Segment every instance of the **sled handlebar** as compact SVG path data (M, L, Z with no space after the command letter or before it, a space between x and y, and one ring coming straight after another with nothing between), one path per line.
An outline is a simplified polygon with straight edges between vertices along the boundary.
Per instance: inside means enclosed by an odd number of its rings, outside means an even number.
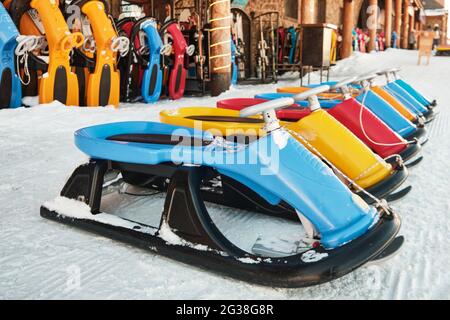
M374 79L378 77L379 75L375 73L368 73L358 77L357 76L354 82L355 83L359 83L365 81L369 81Z
M296 101L300 101L308 99L310 97L318 95L322 93L324 93L330 90L331 87L328 85L322 85L312 89L293 96L293 99Z
M291 106L295 103L294 99L289 97L287 98L281 98L265 102L249 107L245 108L240 111L240 115L241 117L245 117L252 116L267 112L267 111L274 110L281 108L285 108Z
M60 45L60 49L63 51L70 51L74 48L78 48L82 46L84 43L84 37L82 33L80 32L75 32L66 36L61 40Z
M352 77L351 77L344 79L337 83L331 86L332 89L339 89L343 87L345 87L355 82L357 78L356 76Z
M400 68L391 68L389 69L385 69L377 72L378 75L387 75L392 73L395 74L401 70Z

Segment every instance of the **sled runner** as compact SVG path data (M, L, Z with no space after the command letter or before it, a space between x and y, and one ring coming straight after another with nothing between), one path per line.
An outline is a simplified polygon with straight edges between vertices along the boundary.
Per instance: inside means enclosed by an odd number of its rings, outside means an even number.
M66 105L79 106L79 91L78 82L76 74L71 71L70 59L70 55L73 49L82 46L84 41L83 35L79 32L71 33L57 2L49 0L12 0L10 8L10 13L17 26L23 26L21 21L23 17L29 21L30 9L35 9L35 11L31 11L34 18L33 22L39 24L38 29L42 29L45 33L45 37L48 44L48 64L45 60L30 53L29 58L32 62L27 65L45 73L39 79L39 100L40 104L49 103L56 100ZM36 30L28 30L20 27L20 32L25 35L32 34Z
M314 111L296 123L282 123L291 134L311 151L317 155L319 154L332 163L344 174L360 186L379 198L386 197L400 187L407 180L408 172L401 162L392 161L392 166L373 154L371 150L360 141L349 131L314 103L309 108ZM165 123L207 130L228 140L239 140L243 143L254 140L264 135L264 120L256 118L241 118L238 111L213 108L181 108L177 110L164 111L160 112L160 120ZM357 189L350 183L346 182L348 186L360 194L369 203L374 201L371 197ZM239 110L259 103L252 100L247 104L243 103ZM233 101L229 103L225 101L217 105L221 106L232 105ZM341 172L335 172L338 176L342 177Z
M19 32L2 4L0 2L0 57L1 55L0 64L0 109L9 108L16 108L22 105L21 101L22 97L21 86L20 80L16 72L15 61L15 53L17 46L17 40L19 36Z
M263 113L266 120L267 135L241 148L228 149L218 140L209 135L189 129L149 122L130 122L106 124L82 129L75 133L75 144L91 158L90 162L77 168L63 189L59 198L41 206L41 216L123 241L177 260L228 276L250 282L277 287L299 287L317 284L335 279L348 273L383 253L395 239L400 227L400 218L384 205L369 206L342 184L327 167L273 121L274 109L291 105L293 99L281 99L245 109L241 113L242 117ZM210 171L218 172L248 187L273 205L285 201L296 211L307 236L298 236L299 241L312 243L287 256L275 257L254 254L234 245L218 227L206 206L200 191L201 181ZM149 175L169 181L160 222L154 227L144 223L103 212L101 208L109 194L108 187L119 178L118 172ZM273 164L263 161L263 149L279 153L279 169L274 171ZM234 157L255 158L255 163L232 163ZM292 169L302 167L301 171Z

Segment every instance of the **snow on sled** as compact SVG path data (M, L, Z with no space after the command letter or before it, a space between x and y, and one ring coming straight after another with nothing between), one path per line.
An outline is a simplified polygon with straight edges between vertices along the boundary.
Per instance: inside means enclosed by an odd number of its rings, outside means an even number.
M395 239L400 227L400 218L383 203L378 203L376 207L367 205L361 198L354 194L321 162L288 133L272 122L267 135L244 146L227 146L210 135L190 129L151 122L125 122L99 125L79 130L75 134L75 142L79 149L91 157L90 162L77 168L68 181L57 199L41 206L41 216L110 237L174 259L241 280L276 287L300 287L318 284L343 276L383 253ZM286 256L278 257L256 254L233 243L206 206L200 190L202 180L211 171L217 171L247 186L273 205L285 200L298 214L297 226L303 228L297 234L298 249ZM162 210L148 210L146 214L159 216L155 225L134 220L130 215L114 215L104 210L105 198L114 194L109 188L120 182L120 175L129 173L153 176L156 185L160 179L168 184L167 188L150 190L149 195L136 198L145 200L151 194L162 197L161 191L166 193ZM243 111L243 116L264 112L266 120L273 109L292 104L292 99L284 99L261 104ZM272 236L283 237L284 243L295 235L281 223L270 224ZM279 153L277 170L274 163L268 162L263 149ZM244 238L258 226L251 220L251 225L243 234L241 229L239 235ZM240 157L255 159L255 162L232 162ZM243 219L232 225L231 229L241 228ZM227 215L235 218L240 214L236 209ZM278 225L283 228L271 228ZM277 243L270 239L270 244Z
M344 180L351 189L359 194L366 202L371 203L375 201L369 193L378 198L387 198L397 190L406 180L409 172L398 157L392 159L392 164L388 163L376 155L349 131L314 102L309 108L308 115L299 121L281 123L292 136L324 161L335 167L335 174ZM216 136L243 143L247 143L265 135L263 118L242 118L238 111L216 108L194 107L160 112L160 120L165 123L207 130ZM233 101L242 102L247 106L256 105L260 100L249 99L250 101L241 99L221 102L217 105L233 105ZM326 90L328 87L314 88L315 92ZM405 196L408 192L402 192L397 195ZM302 95L310 95L312 90ZM350 178L346 181L344 175ZM399 199L394 195L392 199Z

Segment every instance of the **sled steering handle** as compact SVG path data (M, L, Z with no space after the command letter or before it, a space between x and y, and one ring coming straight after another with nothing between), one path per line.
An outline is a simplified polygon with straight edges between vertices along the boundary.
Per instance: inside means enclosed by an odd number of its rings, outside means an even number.
M397 67L398 68L391 68L382 70L377 72L378 75L387 75L393 73L391 74L395 74L401 70L401 69Z
M74 47L77 48L81 47L84 43L84 37L82 33L80 32L75 32L66 36L61 40L60 45L60 49L63 51L71 51Z
M347 78L346 78L331 86L332 89L339 89L347 86L353 83L357 80L357 77L355 76Z
M293 98L296 102L306 100L311 97L316 96L320 94L324 93L330 90L332 88L328 85L321 85L310 90L303 92L299 94L294 95Z
M293 98L288 97L286 98L281 98L265 102L249 107L245 108L240 111L240 115L241 117L245 117L252 116L264 113L269 111L287 107L291 106L296 103L295 102Z
M369 73L358 77L355 79L354 83L360 83L366 81L370 81L378 77L378 74L374 73Z

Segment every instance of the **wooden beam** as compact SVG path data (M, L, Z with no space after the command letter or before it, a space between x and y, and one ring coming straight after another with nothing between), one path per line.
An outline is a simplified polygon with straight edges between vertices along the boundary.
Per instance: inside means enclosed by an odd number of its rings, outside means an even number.
M408 38L408 48L409 46L409 36L413 31L415 28L415 11L414 14L409 16ZM412 49L414 49L413 47Z
M402 2L405 0L395 0L395 20L394 29L397 34L397 38L396 45L398 49L400 46L401 35L402 7Z
M315 4L315 0L301 0L301 24L312 24L316 22Z
M408 29L409 19L409 14L410 0L404 0L403 3L402 28L401 26L401 48L403 49L407 49L408 47L408 33L409 27Z
M391 47L392 35L392 24L393 4L393 0L385 0L385 27L384 31L385 35L385 45L386 49Z
M231 82L231 17L231 9L230 0L210 0L210 12L211 34L210 52L211 80L211 92L212 96L217 96L229 89Z
M369 3L368 11L369 15L368 16L368 26L367 24L369 36L368 51L370 52L376 50L376 39L378 23L378 0L369 0L368 5Z
M341 54L342 58L346 58L352 55L352 32L354 25L354 1L350 0L344 0L343 18L342 41L342 45Z
M447 45L447 37L448 19L448 14L444 14L442 17L442 22L441 37L441 41L440 41L443 46Z

